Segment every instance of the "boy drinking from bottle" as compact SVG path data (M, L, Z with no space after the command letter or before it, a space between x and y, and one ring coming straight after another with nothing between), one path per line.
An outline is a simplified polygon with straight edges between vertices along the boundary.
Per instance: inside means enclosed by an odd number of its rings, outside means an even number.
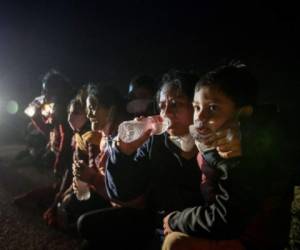
M260 107L256 105L257 89L257 83L248 70L246 66L238 63L226 65L209 72L196 84L193 103L194 111L194 134L199 152L197 159L202 176L199 181L203 202L198 206L192 206L169 213L164 219L164 232L166 236L162 250L195 249L282 249L287 238L289 215L289 209L292 192L288 167L283 160L284 155L280 148L280 131L277 127L272 113L269 107ZM231 142L230 149L226 148L229 140ZM221 154L226 150L226 156Z

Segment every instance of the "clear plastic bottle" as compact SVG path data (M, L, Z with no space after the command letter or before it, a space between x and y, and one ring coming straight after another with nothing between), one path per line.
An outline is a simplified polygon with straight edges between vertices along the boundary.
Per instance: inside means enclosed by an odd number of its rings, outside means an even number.
M150 129L152 130L152 135L158 135L164 133L168 128L171 124L171 121L166 117L162 117L158 115L156 116L150 116L138 121L134 120L122 122L119 126L118 133L119 137L123 142L128 143L129 143L136 140L141 137L143 133Z
M75 177L75 179L74 181L76 182L77 192L75 192L77 199L80 201L88 200L90 197L90 192L89 185L85 182L82 181Z
M199 134L198 129L199 126L194 124L192 125L190 125L189 128L190 135L194 138L195 142L196 145L199 151L203 153L204 152L212 150L215 148L214 145L207 145L203 143L203 140L209 138L213 141L214 136L215 138L215 133L209 134L204 136L204 135Z
M30 117L33 117L38 109L44 104L45 100L45 96L43 95L40 96L35 98L27 107L24 111L25 114Z
M36 107L34 105L30 104L28 106L24 111L25 114L29 117L33 117L35 115L36 111Z
M74 183L77 188L77 189L75 192L75 194L78 200L81 201L88 200L90 197L90 191L88 183L82 181L76 177L74 177L73 180ZM79 162L81 158L80 157L80 151L79 151L77 146L76 145L75 154L75 161Z

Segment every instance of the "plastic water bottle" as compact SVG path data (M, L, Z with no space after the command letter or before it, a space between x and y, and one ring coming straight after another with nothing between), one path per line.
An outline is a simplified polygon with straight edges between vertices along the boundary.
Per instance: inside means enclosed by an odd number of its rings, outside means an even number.
M30 117L33 117L38 109L44 104L45 100L45 96L43 95L36 97L27 107L24 111L25 114Z
M77 190L77 192L75 193L78 200L81 201L88 200L90 197L91 196L89 186L87 183L82 181L75 177L75 180L74 180L76 184Z
M118 133L119 137L123 142L128 143L129 143L136 140L141 137L143 133L150 129L152 130L152 135L158 135L164 133L168 128L171 124L171 121L166 117L162 117L158 115L156 116L150 116L138 121L134 120L122 122L119 126Z
M199 126L192 124L194 125L190 125L189 128L190 135L194 138L195 142L196 145L199 151L203 153L204 152L212 150L215 148L213 145L207 145L203 143L203 140L208 138L212 139L215 137L215 133L210 134L206 135L201 135L197 130Z
M33 117L35 115L36 111L36 109L37 109L34 105L30 104L28 106L24 111L25 114L29 117Z

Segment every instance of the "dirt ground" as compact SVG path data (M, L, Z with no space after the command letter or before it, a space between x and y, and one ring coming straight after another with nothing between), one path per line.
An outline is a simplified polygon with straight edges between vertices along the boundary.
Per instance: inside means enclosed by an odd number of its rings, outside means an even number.
M14 160L17 153L24 149L24 146L16 144L10 145L0 146L0 249L3 250L51 250L74 250L79 249L80 241L62 232L60 232L49 227L44 223L41 216L43 211L33 205L31 209L21 209L12 203L13 197L22 193L51 182L52 175L50 170L39 168L40 162L33 163L29 161L18 162Z
M80 239L72 237L63 232L61 232L47 226L42 219L42 210L34 205L29 209L21 209L12 203L13 197L20 194L41 186L52 182L53 175L51 171L42 166L40 162L24 161L21 162L14 160L16 155L25 148L21 144L3 145L0 144L0 250L50 250L78 250L80 245ZM290 241L290 246L284 250L300 250L300 187L296 187L294 201L292 205L292 215Z

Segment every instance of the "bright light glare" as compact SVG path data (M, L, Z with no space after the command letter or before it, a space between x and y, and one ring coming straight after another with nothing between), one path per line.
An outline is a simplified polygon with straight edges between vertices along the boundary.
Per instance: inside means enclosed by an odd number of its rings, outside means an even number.
M16 114L18 111L18 109L19 107L17 102L13 100L12 100L8 102L6 106L6 109L8 113L12 114Z
M42 111L41 112L44 117L48 117L49 115L53 114L54 110L54 103L49 103L51 104L44 104L42 108Z
M29 105L24 111L25 114L30 117L33 117L36 111L36 110L35 106L31 105Z

